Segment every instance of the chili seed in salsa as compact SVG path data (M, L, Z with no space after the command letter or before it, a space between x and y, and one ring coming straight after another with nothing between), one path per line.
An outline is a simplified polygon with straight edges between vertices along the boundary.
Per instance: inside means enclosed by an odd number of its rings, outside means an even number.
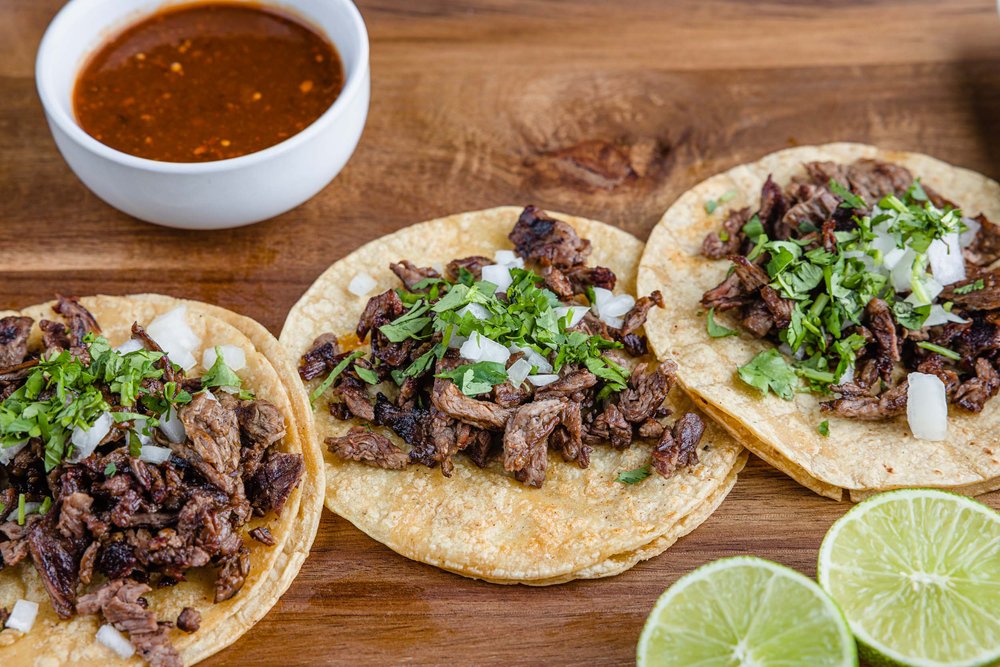
M293 17L259 6L219 2L170 7L135 24L104 44L80 71L72 100L77 121L86 132L109 147L140 157L169 162L202 162L238 157L270 147L302 131L324 113L337 98L344 84L343 68L333 44Z

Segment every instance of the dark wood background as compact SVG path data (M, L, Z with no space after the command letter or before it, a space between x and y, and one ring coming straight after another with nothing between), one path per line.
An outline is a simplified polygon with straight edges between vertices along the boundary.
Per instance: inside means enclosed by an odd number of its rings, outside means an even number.
M0 307L19 307L50 298L56 290L73 293L152 291L210 301L257 318L277 334L288 309L319 271L368 240L416 221L465 210L526 202L608 221L643 238L678 194L713 173L789 145L855 140L918 151L1000 178L1000 23L992 0L681 0L676 2L587 0L369 1L360 5L371 35L373 94L368 126L352 162L317 198L284 216L249 228L211 233L180 232L137 222L99 202L68 170L50 138L34 88L33 66L38 40L62 0L0 0ZM813 574L820 538L847 506L818 497L753 459L730 497L708 522L665 554L616 578L541 589L496 586L463 579L397 556L328 512L301 576L267 618L236 644L208 662L215 665L275 665L337 663L617 664L630 662L643 620L661 590L690 569L718 557L751 552ZM1000 508L1000 493L985 500Z

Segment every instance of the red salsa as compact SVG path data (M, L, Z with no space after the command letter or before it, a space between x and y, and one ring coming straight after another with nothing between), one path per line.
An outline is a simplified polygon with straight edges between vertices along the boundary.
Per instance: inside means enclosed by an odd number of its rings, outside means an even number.
M203 162L238 157L270 147L304 130L331 106L344 86L343 68L334 46L316 31L288 15L256 5L217 2L174 6L136 23L105 43L81 70L74 89L73 104L77 121L88 134L110 147L140 157L169 162Z

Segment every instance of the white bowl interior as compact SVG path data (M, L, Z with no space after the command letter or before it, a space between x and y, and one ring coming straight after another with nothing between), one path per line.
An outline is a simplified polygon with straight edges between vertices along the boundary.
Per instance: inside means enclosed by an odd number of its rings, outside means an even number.
M125 28L165 7L190 4L191 0L74 0L65 6L47 31L39 52L36 75L40 94L46 109L56 122L80 141L99 143L84 133L77 123L73 112L72 95L77 76L89 57L109 39ZM357 11L349 0L265 0L264 4L288 13L323 33L336 47L345 70L345 82L341 97L363 76L368 56L365 28ZM223 0L235 4L263 4L250 0Z

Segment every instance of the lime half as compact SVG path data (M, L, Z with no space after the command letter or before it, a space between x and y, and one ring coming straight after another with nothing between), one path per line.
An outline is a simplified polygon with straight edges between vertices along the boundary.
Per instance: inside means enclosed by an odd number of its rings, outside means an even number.
M819 583L839 604L861 646L863 656L875 664L900 664L915 667L967 667L1000 664L1000 513L961 495L929 489L908 489L884 493L858 504L833 525L821 545L818 563Z
M857 665L856 645L841 612L813 581L786 567L756 557L733 557L712 562L682 577L660 597L646 622L637 647L638 666L717 667L852 667Z

